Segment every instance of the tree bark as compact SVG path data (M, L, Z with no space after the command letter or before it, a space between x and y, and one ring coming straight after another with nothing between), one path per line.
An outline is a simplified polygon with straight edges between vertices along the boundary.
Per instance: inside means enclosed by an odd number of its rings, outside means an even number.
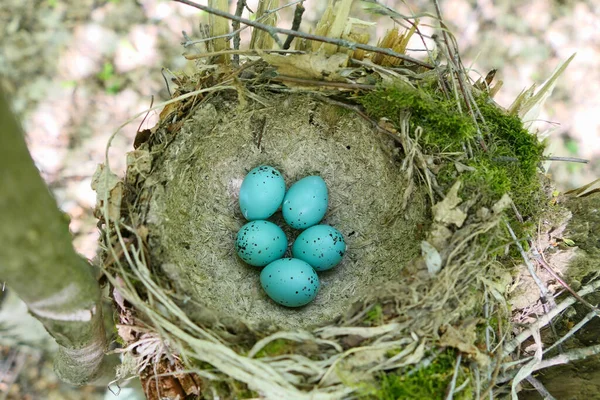
M54 199L38 172L28 151L20 125L12 114L5 96L0 89L0 278L25 301L31 313L40 320L59 345L59 351L55 361L56 374L64 381L76 385L89 383L114 374L114 357L105 357L106 339L103 321L99 287L92 274L90 265L74 251L68 227L68 218L58 209Z

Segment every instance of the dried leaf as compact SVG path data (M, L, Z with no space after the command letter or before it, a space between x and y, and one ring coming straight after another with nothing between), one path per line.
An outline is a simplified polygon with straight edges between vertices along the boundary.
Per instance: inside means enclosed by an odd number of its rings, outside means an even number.
M111 220L116 220L120 217L121 201L123 193L123 183L119 178L102 164L99 164L92 178L91 188L96 191L97 195L96 205L94 214L97 218L101 218L103 215L104 199L107 199L108 218Z
M457 161L453 164L455 164L456 171L460 173L467 171L472 172L476 170L476 168L466 165Z
M270 64L276 67L280 75L308 79L313 79L333 81L345 81L339 74L339 71L347 66L349 58L348 54L337 53L329 57L321 53L311 54L294 54L285 56L274 54L263 54L262 58Z
M443 333L440 339L440 345L444 347L451 347L456 349L465 354L475 361L482 369L489 365L490 360L488 356L480 352L475 344L476 340L476 321L475 321L465 326L458 327L458 329L450 325L445 325L440 329Z
M437 274L441 270L442 264L442 260L440 255L437 249L429 243L425 241L421 241L421 252L427 266L428 272L433 276Z
M131 183L135 181L137 176L140 175L144 176L151 171L151 160L150 152L146 150L133 150L135 151L128 152L126 156L127 168L127 182Z
M446 198L440 202L436 203L432 208L435 222L440 222L448 226L452 224L456 225L457 227L461 227L467 217L466 213L456 207L462 202L462 199L458 197L457 193L461 185L461 181L457 181L451 188L446 196Z
M492 210L495 214L499 214L507 208L511 206L512 202L512 200L509 195L505 193L498 202L497 202L492 206Z

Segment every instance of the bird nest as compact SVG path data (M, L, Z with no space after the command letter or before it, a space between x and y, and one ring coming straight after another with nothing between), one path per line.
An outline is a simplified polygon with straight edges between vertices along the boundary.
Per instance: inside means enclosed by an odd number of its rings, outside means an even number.
M527 254L517 238L550 230L550 225L537 226L539 219L566 222L569 214L552 200L552 190L539 172L544 146L520 121L544 99L566 62L534 97L532 90L519 97L509 111L495 105L493 75L473 82L459 61L450 33L444 30L441 46L423 62L405 54L410 36L420 34L416 19L408 18L412 28L403 33L393 29L375 47L367 45L365 22L349 19L350 1L332 2L312 35L278 28L266 1L261 1L254 21L227 14L223 8L186 3L254 28L249 50L230 49L222 35L229 31L219 19L212 21L212 36L205 51L185 55L198 61L194 74L176 74L172 100L160 105L160 120L154 128L138 132L125 177L118 180L107 163L99 168L94 179L99 200L97 211L102 224L103 266L118 313L118 333L125 359L118 376L140 375L148 398L195 396L201 398L337 399L347 397L397 398L482 398L495 388L502 363L528 336L506 344L511 331L511 311L507 302L509 283L526 268L515 268L515 260ZM235 254L235 236L245 222L236 198L247 171L264 163L278 168L288 184L308 175L319 174L328 184L331 203L324 222L336 227L346 238L348 249L340 266L321 274L322 288L314 302L297 310L276 305L260 290L258 269L245 265ZM289 33L290 42L280 43L278 33ZM301 2L296 6L295 21L302 16ZM297 234L286 227L290 243ZM398 19L390 8L378 9ZM282 226L280 215L272 220Z

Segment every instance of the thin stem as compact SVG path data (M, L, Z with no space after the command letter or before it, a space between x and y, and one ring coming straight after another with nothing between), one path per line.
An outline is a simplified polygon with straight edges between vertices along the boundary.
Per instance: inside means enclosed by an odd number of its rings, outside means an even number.
M227 55L234 54L232 55L253 54L267 53L286 54L306 54L302 51L290 50L267 50L250 49L246 50L225 50L216 52L193 54L186 54L182 55L188 60L194 60L209 57L223 55Z
M572 157L567 157L551 156L547 156L542 158L545 160L560 161L571 162L588 164L590 160Z
M240 21L232 21L232 28L234 32L233 41L234 50L239 50L241 41L240 34ZM246 0L238 0L235 14L237 17L241 17L244 9L246 5ZM239 66L239 54L233 54L233 63L235 66Z
M461 362L463 356L459 353L457 357L454 370L453 375L448 392L448 394L446 398L446 400L453 400L454 393L456 388L456 383Z
M302 3L296 5L296 7L292 24L291 30L294 31L298 31L300 27L302 19L303 14L305 10L305 8ZM283 49L285 50L289 49L294 38L294 36L290 35L286 38L285 44L284 42Z
M572 328L560 339L555 343L545 350L544 353L545 354L549 352L564 342L578 331L590 321L595 317L600 315L597 311L591 311L578 323Z

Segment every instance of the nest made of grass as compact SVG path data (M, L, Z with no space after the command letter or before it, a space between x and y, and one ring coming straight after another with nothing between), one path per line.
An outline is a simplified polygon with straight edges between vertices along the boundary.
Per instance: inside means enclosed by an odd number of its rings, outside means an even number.
M504 296L512 258L500 258L510 238L505 226L546 212L542 207L525 208L547 195L535 169L543 148L522 126L517 115L531 109L534 103L519 98L511 114L494 106L489 82L470 82L462 69L448 64L424 67L384 57L353 59L355 53L333 50L310 52L305 43L302 54L276 55L254 49L238 66L224 60L229 51L213 52L213 63L201 64L196 74L176 77L177 91L162 110L158 126L138 133L134 151L128 154L127 177L121 182L106 168L100 168L95 180L102 197L98 213L104 223L104 267L119 309L119 334L133 363L120 374L140 373L148 397L168 394L242 398L257 396L275 399L335 399L350 396L385 397L399 381L389 380L400 371L422 378L400 382L416 389L430 378L432 365L439 369L436 384L451 387L457 398L481 397L491 389L498 372L502 338L507 333L509 312ZM349 239L349 255L337 273L325 278L327 296L300 311L277 307L257 291L256 273L241 264L232 252L234 234L244 222L235 206L235 191L246 171L263 162L274 162L291 181L309 173L322 173L332 188L333 211L325 218L348 233L359 231L356 239ZM532 185L528 196L513 200L507 194L520 182ZM400 52L406 41L397 31L383 41ZM508 159L509 165L494 165L494 155ZM470 116L463 110L467 103L480 114ZM344 163L350 150L357 153L353 163ZM398 100L398 95L413 98L410 105ZM281 131L293 126L297 136ZM507 131L515 137L498 136ZM484 115L494 122L487 126Z

